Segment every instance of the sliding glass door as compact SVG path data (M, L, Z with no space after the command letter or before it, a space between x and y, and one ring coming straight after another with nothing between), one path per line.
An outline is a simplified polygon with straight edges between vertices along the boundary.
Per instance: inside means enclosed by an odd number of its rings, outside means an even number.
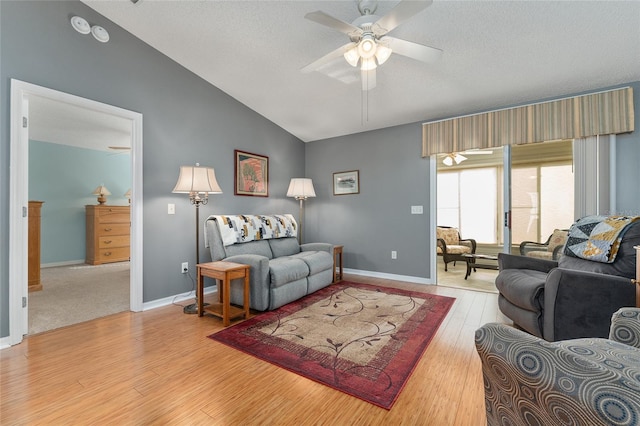
M519 244L524 241L545 242L555 229L568 229L574 220L574 182L571 140L538 144L511 146L511 165L510 169L511 185L511 235L512 239L511 252L519 255Z
M545 242L554 229L567 229L574 220L574 184L571 141L561 141L464 152L457 156L439 156L437 162L437 225L457 227L463 238L474 238L478 244L477 253L494 254L504 251L518 254L521 241Z

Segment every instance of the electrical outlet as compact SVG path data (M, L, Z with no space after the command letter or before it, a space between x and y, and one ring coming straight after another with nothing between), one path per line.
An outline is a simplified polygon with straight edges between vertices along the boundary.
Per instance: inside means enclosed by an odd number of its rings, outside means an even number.
M393 259L397 259L397 251L392 251L391 254L391 258Z
M181 273L183 273L183 274L188 272L188 262L182 262L181 269Z

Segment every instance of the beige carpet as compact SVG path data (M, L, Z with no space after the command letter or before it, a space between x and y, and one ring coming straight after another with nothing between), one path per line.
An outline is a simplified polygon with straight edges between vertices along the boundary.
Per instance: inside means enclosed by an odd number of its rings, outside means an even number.
M29 335L39 333L50 330L129 310L130 268L129 262L120 262L115 264L95 265L79 265L45 268L41 269L41 280L44 290L29 293Z
M495 281L498 271L491 270L479 269L475 272L472 271L471 275L465 281L466 267L466 262L456 262L455 267L452 262L448 264L448 271L444 272L444 265L441 257L437 257L437 281L438 285L487 292L498 293L497 289L495 286Z

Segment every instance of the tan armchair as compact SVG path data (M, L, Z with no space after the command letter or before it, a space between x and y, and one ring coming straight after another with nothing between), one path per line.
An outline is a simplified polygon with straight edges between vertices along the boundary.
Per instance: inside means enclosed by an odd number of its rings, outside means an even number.
M457 260L466 261L462 254L475 254L476 248L476 241L473 239L462 239L457 228L442 226L436 227L437 247L437 255L442 256L445 266L445 271L448 271L447 264L454 261L454 267Z
M544 243L540 243L531 241L523 241L520 245L520 255L549 260L557 260L568 238L568 230L566 229L561 230L556 229Z

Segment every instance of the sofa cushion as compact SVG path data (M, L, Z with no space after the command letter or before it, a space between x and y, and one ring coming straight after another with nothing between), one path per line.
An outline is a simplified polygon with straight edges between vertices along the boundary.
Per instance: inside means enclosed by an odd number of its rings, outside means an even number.
M274 257L268 242L269 241L263 240L231 245L224 248L226 253L227 257L244 254L254 254L264 256L271 260Z
M289 257L281 257L270 260L269 264L271 285L273 287L281 286L300 279L305 278L309 275L309 269L306 263L302 260Z
M443 240L448 245L446 246L453 245L459 245L459 232L457 228L436 227L436 237Z
M551 251L531 250L533 251L527 251L526 256L527 256L540 259L553 260L553 252Z
M549 243L547 247L547 251L552 252L557 248L555 247L563 246L566 242L568 235L568 231L564 230L555 229L553 233L549 239Z
M333 258L329 253L325 252L311 251L306 252L301 252L289 257L303 260L309 268L309 275L313 275L319 272L329 269L333 268Z
M447 253L450 254L460 254L467 253L471 254L472 248L466 245L462 245L452 244L451 245L447 244ZM442 253L442 249L439 245L437 248L437 253L440 254Z
M285 238L267 240L270 246L274 258L285 256L289 256L300 252L300 247L296 238L291 236L290 238Z
M501 295L505 297L509 302L524 309L537 312L542 310L544 303L544 289L547 273L533 270L521 269L506 269L501 271L496 278L495 284Z

